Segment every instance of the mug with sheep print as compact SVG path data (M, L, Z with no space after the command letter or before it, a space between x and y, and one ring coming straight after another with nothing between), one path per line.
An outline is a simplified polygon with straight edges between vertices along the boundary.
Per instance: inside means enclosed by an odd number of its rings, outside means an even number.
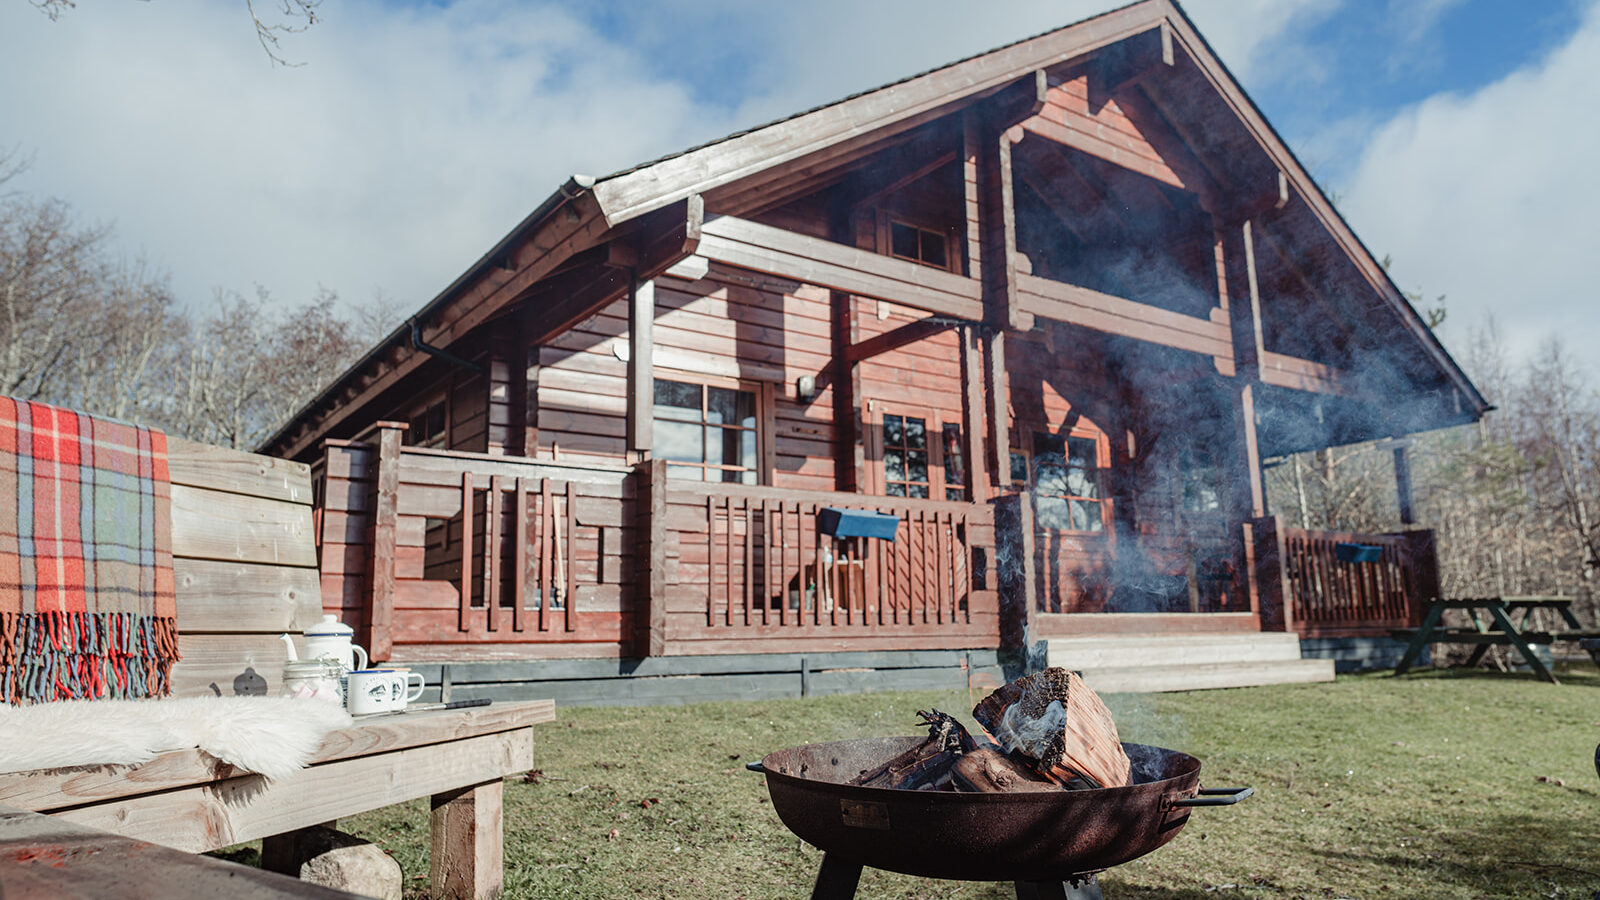
M368 669L349 672L346 697L348 711L354 716L403 711L409 702L417 700L424 691L424 678L420 673L391 669Z

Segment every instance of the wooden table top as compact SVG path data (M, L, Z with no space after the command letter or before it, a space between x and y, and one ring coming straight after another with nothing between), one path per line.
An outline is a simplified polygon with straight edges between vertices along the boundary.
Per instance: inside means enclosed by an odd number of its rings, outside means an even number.
M217 781L250 774L194 748L164 753L140 765L84 767L46 770L0 775L0 805L41 812ZM436 710L358 717L352 726L328 733L309 766L421 746L447 743L514 730L554 720L554 700L534 700L455 710Z
M9 900L141 900L152 897L182 899L227 897L233 900L290 900L295 897L316 900L359 900L358 895L206 856L194 855L34 813L0 805L0 894Z

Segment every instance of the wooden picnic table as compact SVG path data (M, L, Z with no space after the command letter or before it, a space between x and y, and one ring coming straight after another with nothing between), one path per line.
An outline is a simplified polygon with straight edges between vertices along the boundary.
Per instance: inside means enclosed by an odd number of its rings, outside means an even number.
M328 735L307 768L293 777L272 781L236 768L196 749L172 751L133 767L84 767L0 775L0 806L48 814L55 819L191 853L203 852L264 838L263 857L279 851L296 831L419 797L432 797L430 874L435 897L497 897L503 880L502 779L533 767L533 725L554 720L554 701L539 700L466 709L411 712L366 718ZM149 896L201 896L157 892ZM0 872L10 864L0 859Z
M1600 631L1584 631L1571 610L1572 599L1563 597L1508 596L1491 598L1443 598L1432 600L1419 628L1391 631L1395 637L1411 641L1395 669L1395 675L1405 675L1428 643L1455 643L1476 645L1465 665L1476 666L1491 646L1509 646L1515 648L1538 677L1550 683L1559 683L1531 646L1600 637ZM1556 612L1566 627L1560 630L1529 630L1539 624L1533 619L1539 609ZM1471 627L1446 627L1443 622L1444 612L1458 610L1467 614Z

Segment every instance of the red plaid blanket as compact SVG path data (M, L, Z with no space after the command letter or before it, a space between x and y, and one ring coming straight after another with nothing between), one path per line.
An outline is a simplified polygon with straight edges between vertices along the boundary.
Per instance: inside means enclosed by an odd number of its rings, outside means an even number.
M0 698L9 703L79 698L158 696L168 692L171 666L178 657L171 547L170 494L164 433L37 403L0 397Z

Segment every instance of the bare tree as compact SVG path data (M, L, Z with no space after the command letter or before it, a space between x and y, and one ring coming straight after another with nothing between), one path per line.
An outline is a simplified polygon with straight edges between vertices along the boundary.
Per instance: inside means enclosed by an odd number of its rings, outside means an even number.
M281 39L285 36L303 32L316 23L322 0L272 0L258 9L255 0L245 0L245 5L253 23L258 41L273 64L289 66L302 64L289 62L280 55ZM77 8L76 0L27 0L53 21L67 11Z

